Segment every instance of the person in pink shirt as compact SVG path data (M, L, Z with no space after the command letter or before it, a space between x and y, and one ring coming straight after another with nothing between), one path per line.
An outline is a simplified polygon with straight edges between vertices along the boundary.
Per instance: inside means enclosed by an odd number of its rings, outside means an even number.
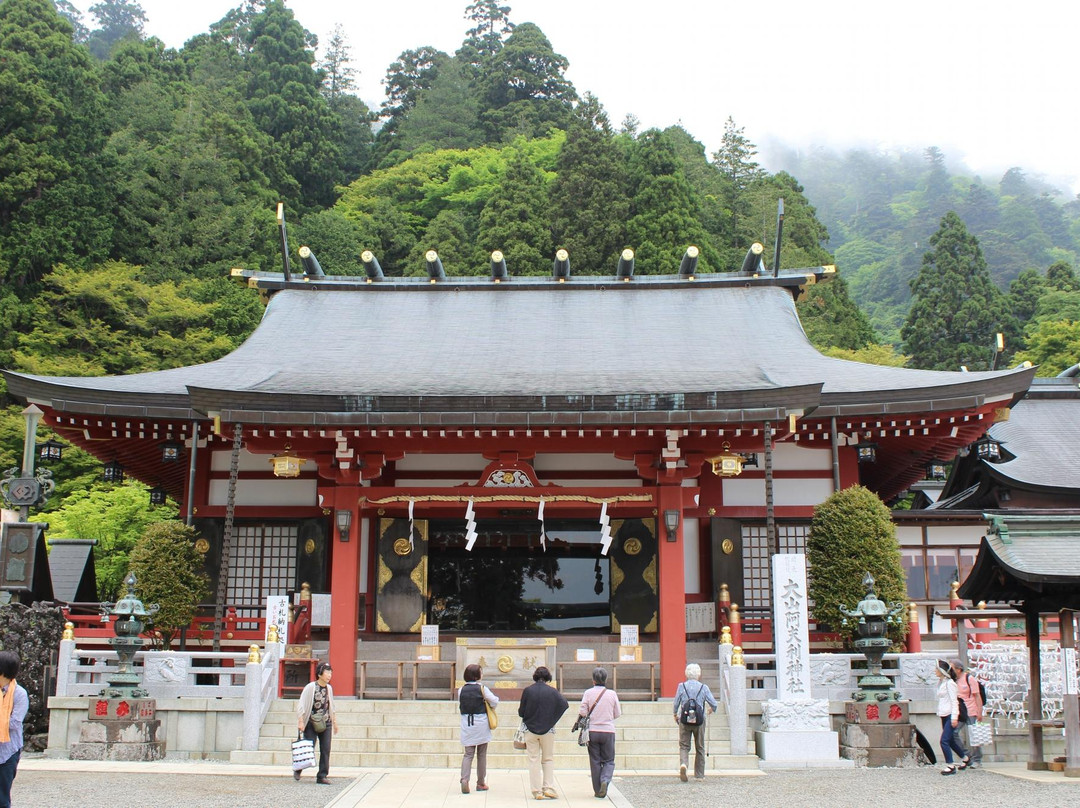
M587 747L594 794L598 798L606 798L609 785L613 776L615 756L615 720L622 714L617 692L606 687L607 671L600 666L592 671L594 686L584 692L579 709L579 716L583 717L589 714L589 741Z
M968 746L971 751L971 760L970 767L980 766L982 761L982 746L971 746L970 741L970 726L981 720L984 713L984 705L982 700L977 677L970 670L966 670L959 659L951 659L950 665L955 675L958 694L958 698L963 699L967 708Z

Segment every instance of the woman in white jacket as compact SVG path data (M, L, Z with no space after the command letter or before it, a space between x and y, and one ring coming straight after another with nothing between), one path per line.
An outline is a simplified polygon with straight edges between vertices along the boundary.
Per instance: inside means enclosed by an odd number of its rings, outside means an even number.
M332 733L336 734L338 730L334 705L333 690L329 683L333 672L329 663L321 662L316 667L316 679L304 687L297 705L297 722L298 730L308 740L318 739L319 747L319 763L316 779L317 784L330 784L328 777L331 742ZM298 770L293 772L296 780L300 779L302 771Z
M940 744L945 760L945 766L942 770L942 775L951 775L969 766L970 759L957 734L960 721L957 685L955 681L955 675L950 664L943 660L939 660L935 669L940 681L937 693L938 697L937 715L941 718L942 726ZM959 758L959 763L954 766L952 753L955 750Z

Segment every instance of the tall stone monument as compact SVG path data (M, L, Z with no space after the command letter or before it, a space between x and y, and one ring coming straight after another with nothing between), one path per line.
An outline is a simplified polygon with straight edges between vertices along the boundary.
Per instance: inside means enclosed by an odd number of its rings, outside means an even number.
M764 768L851 767L853 762L839 758L839 733L832 731L828 699L813 699L810 666L806 563L804 554L780 554L772 556L774 620L773 627L776 654L777 697L762 704L762 729L755 733L756 748Z

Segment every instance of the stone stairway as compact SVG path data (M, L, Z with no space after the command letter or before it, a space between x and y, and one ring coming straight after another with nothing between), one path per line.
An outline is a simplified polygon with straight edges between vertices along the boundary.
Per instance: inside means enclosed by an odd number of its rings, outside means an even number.
M460 717L456 702L339 699L336 707L341 729L332 742L332 766L386 768L458 768L462 751L459 736ZM624 702L616 733L616 770L666 770L674 772L678 767L678 730L672 719L670 700L657 702ZM290 744L295 738L295 701L278 699L271 707L261 732L258 752L232 751L230 762L288 767L291 760ZM502 701L497 710L500 721L488 750L488 768L518 768L526 766L524 753L513 748L512 739L519 722L517 715L518 702ZM758 758L754 755L730 756L726 716L718 712L709 724L709 769L758 769ZM555 769L563 770L589 770L586 751L576 745L576 733L570 732L578 702L571 700L571 706L556 729Z

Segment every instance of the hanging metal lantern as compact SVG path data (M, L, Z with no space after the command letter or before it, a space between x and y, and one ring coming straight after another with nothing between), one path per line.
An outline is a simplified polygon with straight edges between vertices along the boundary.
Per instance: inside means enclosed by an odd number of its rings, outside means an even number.
M290 446L286 445L284 454L276 455L269 460L273 466L273 473L276 477L289 478L295 478L300 476L301 470L303 465L306 461L298 456L291 453Z
M724 441L723 448L723 453L707 460L711 464L713 474L722 477L732 477L739 476L742 472L745 459L742 454L730 452L730 443Z

